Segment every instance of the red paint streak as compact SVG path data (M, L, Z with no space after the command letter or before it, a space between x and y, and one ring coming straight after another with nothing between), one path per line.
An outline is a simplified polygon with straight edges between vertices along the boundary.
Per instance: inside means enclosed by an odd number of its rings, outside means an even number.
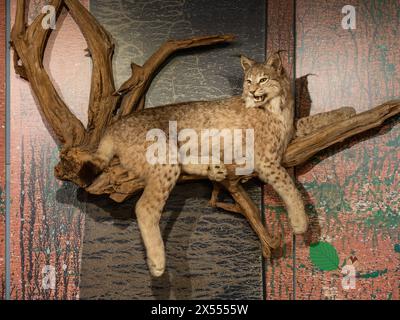
M0 48L0 187L2 191L2 195L4 198L5 170L5 112L6 89L5 80L5 47L3 44ZM5 276L4 272L5 270L4 258L5 250L5 219L4 210L5 208L1 207L0 210L0 277L0 300L4 299L5 289ZM0 4L0 43L5 43L6 31L6 3L2 1Z
M12 199L11 218L11 235L12 241L11 248L12 298L21 300L23 291L26 299L59 298L76 299L80 291L77 286L79 274L79 262L71 256L63 257L56 263L53 251L50 260L46 261L44 253L36 250L35 245L28 249L29 232L33 232L32 237L33 244L40 243L39 230L44 230L47 226L43 224L44 212L50 213L54 208L46 206L45 194L41 192L39 181L31 183L35 173L31 171L31 161L36 160L36 177L39 168L46 168L48 173L52 171L48 163L38 163L40 154L41 148L46 147L56 153L56 145L49 132L39 112L37 104L27 83L11 72L11 162L11 195ZM58 20L57 30L51 35L45 57L45 65L62 97L78 117L85 123L90 81L90 60L84 56L84 50L87 46L82 35L70 16L64 11ZM40 292L42 277L41 270L46 264L55 265L61 266L65 265L69 271L75 269L75 274L69 275L68 288L64 284L64 279L60 279L59 293L56 297L54 291ZM25 193L23 202L24 212L23 228L20 217L21 193L22 188L29 189L29 182L35 190L34 200ZM73 242L80 248L81 239L76 239L77 235L73 233L63 235L60 239L62 249L69 245L67 242ZM79 216L79 209L74 209L71 205L65 204L65 210L75 216ZM24 177L21 170L22 143L24 147ZM14 16L16 2L12 2L12 20ZM24 245L20 243L21 231L24 236ZM88 7L89 1L85 0L83 3ZM20 270L23 264L26 271ZM34 221L32 211L36 214ZM25 257L22 264L22 253ZM29 270L34 273L28 275ZM25 181L20 182L23 176ZM21 252L21 247L26 248ZM35 268L30 268L31 263ZM33 227L29 226L32 221Z
M271 187L265 185L264 190L264 202L266 206L265 214L267 227L272 234L279 234L283 235L283 250L282 255L279 259L275 259L271 261L266 261L266 298L269 300L286 299L293 299L294 289L292 285L293 281L293 260L292 256L293 246L293 239L291 230L283 203L279 197ZM284 1L275 0L267 2L268 15L267 19L268 23L267 30L267 55L278 50L288 50L281 54L285 68L288 72L291 78L293 74L293 51L294 47L293 28L293 1ZM278 213L283 210L284 214Z

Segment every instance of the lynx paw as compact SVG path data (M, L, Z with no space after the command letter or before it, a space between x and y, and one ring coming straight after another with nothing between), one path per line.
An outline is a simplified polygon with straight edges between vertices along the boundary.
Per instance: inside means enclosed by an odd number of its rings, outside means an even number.
M227 170L224 164L211 164L208 171L208 178L213 181L220 181L224 180L227 176Z
M159 262L157 263L151 260L152 259L147 259L147 263L151 274L153 277L158 277L162 276L165 270L165 262Z
M347 119L353 117L355 114L356 116L356 110L352 107L343 107L340 109L344 119Z
M302 214L293 217L292 216L290 220L293 231L296 234L303 234L307 231L308 225L308 219L307 215L303 214Z

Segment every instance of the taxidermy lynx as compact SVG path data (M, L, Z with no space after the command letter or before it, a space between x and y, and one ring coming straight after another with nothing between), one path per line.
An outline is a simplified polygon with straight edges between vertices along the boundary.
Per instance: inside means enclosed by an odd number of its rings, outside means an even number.
M208 176L210 180L220 181L226 177L226 169L223 163L211 164L150 164L146 158L146 150L152 142L146 141L146 133L155 128L160 129L168 133L169 121L177 121L178 130L190 128L199 132L204 128L226 129L230 130L248 128L254 129L254 170L262 181L271 185L284 201L294 233L301 234L307 230L308 221L301 196L290 176L280 163L287 146L294 134L294 104L290 87L290 82L282 65L279 53L275 53L264 63L259 63L242 56L241 61L245 76L242 96L207 102L192 102L147 109L139 113L121 119L113 124L108 130L99 145L97 152L87 162L103 171L114 156L119 158L122 166L134 176L144 181L145 185L144 191L136 205L136 214L141 234L147 253L147 261L152 276L161 276L165 268L165 250L159 226L161 214L169 194L174 187L182 171L191 174ZM306 128L309 132L313 123L298 123L298 131Z

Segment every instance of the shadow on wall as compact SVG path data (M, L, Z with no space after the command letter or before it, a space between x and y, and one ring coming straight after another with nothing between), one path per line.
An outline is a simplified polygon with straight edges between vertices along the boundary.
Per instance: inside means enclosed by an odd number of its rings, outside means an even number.
M86 216L81 269L81 299L198 299L212 297L219 299L260 299L261 277L258 284L251 280L259 269L261 252L257 238L244 218L209 207L208 202L212 186L206 182L177 185L171 195L164 210L161 223L163 238L166 244L167 269L164 275L158 279L150 277L145 260L145 254L134 214L134 206L138 196L120 205L104 196L92 196L81 190L75 195L66 183L58 192L60 202L77 197ZM249 295L250 290L240 290L245 286L255 286L254 295ZM253 183L250 187L254 191L260 190L260 186ZM242 277L234 277L242 269Z

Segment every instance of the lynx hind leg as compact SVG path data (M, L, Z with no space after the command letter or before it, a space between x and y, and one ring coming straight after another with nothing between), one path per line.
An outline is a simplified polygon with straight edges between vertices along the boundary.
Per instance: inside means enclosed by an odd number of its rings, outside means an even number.
M312 133L323 127L327 126L336 122L345 120L353 117L356 113L355 109L351 107L342 107L342 108L335 110L323 113L316 114L311 116L302 118L296 121L295 125L296 129L295 133L295 137L301 137Z
M180 168L176 165L170 165L166 166L158 166L154 168L146 180L146 185L143 193L136 205L136 214L141 235L145 246L147 257L147 263L151 274L155 277L159 277L164 273L165 267L165 251L159 224L163 208L169 195L180 175Z
M106 135L101 141L98 148L96 152L92 154L92 153L85 152L81 154L81 159L83 163L78 175L85 184L86 185L90 185L93 181L108 165L115 154L113 141L111 136Z
M257 169L260 179L264 182L270 184L283 200L287 209L290 222L293 230L295 234L301 234L306 232L308 225L308 219L304 207L300 192L297 189L292 179L284 168L279 164L269 161L267 161L257 165Z

